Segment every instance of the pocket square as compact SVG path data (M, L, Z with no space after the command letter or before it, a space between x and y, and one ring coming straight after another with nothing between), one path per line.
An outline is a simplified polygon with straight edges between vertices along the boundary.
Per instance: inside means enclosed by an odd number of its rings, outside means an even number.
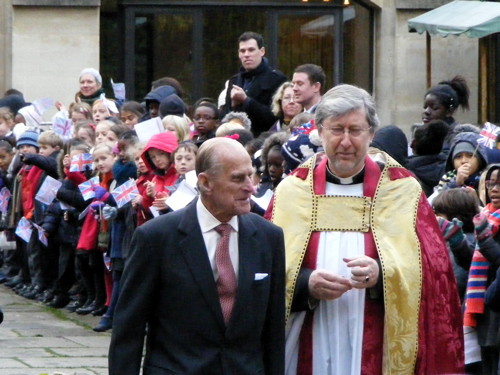
M268 273L255 273L255 277L254 280L256 281L261 280L267 277L268 275Z

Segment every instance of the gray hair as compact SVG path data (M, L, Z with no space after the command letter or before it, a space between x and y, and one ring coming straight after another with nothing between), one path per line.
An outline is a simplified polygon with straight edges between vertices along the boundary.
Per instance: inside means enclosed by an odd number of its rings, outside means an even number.
M375 103L371 95L363 89L356 86L346 84L342 84L330 89L323 97L316 109L315 114L315 119L316 125L320 128L324 121L328 118L335 118L343 116L353 111L361 109L365 110L371 133L374 133L380 122L376 112Z
M233 119L239 120L242 124L245 129L247 130L251 130L251 121L248 116L245 112L233 112L233 111L226 114L221 121L221 124L229 122Z

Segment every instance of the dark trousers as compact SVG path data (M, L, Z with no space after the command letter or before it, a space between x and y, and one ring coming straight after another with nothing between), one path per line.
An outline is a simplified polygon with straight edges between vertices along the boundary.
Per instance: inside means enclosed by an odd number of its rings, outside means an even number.
M54 286L54 294L59 295L66 295L74 283L75 281L75 250L73 244L61 243L59 247L58 268L58 274L57 279Z
M83 285L87 292L87 300L95 300L97 306L105 305L104 304L106 300L106 295L104 283L104 267L103 254L99 251L83 251L79 250L76 254L78 268L82 277Z

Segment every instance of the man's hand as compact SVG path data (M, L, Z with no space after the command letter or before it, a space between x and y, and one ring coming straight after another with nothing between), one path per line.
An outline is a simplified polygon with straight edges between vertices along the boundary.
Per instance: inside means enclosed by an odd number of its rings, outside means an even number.
M332 300L338 298L353 288L351 281L341 276L337 275L325 270L314 270L311 274L309 280L309 292L312 297L319 300Z
M378 264L374 259L367 256L363 256L355 258L346 258L342 259L346 262L347 267L351 268L351 278L352 286L357 289L370 288L376 285L378 280L380 270Z
M231 98L232 107L234 107L243 103L243 102L247 97L246 93L245 93L244 89L236 85L233 85L232 87L230 96Z

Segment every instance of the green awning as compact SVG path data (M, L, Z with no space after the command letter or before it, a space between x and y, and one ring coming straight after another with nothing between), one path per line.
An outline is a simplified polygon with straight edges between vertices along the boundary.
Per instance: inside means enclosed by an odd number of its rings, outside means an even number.
M408 24L410 32L415 31L421 34L427 31L430 35L439 35L443 37L450 35L459 35L464 34L470 37L480 38L500 31L500 3L481 1L454 1L409 20Z

